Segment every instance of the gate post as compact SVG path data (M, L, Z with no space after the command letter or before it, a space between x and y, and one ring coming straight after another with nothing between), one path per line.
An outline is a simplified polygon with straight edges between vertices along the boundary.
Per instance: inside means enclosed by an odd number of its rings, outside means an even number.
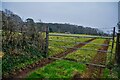
M117 33L117 37L116 46L116 56L115 54L116 57L116 61L119 66L120 64L120 33Z
M50 27L46 26L46 38L45 51L45 57L49 56L48 55L48 51L49 39L49 28Z

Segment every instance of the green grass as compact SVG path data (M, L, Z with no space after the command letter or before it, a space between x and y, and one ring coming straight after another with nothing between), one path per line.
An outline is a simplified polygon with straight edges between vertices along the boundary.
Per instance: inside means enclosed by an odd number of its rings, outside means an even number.
M85 71L86 69L86 65L81 64L74 62L67 61L63 60L59 60L54 62L50 64L48 64L48 65L38 69L28 74L27 78L69 78L73 77L74 73L76 72L81 73Z
M67 55L65 58L73 59L78 61L81 62L90 62L93 57L94 59L94 57L97 52L97 51L83 50L78 50L74 52ZM95 50L98 50L101 46L100 45L88 44L84 46L80 49L82 49L87 48ZM94 40L90 43L94 43L103 44L105 40L106 39L97 39L95 40Z
M120 67L116 66L115 66L113 67L111 68L113 69L105 68L103 71L101 79L102 78L106 78L111 79L116 78L114 79L119 80L120 72Z

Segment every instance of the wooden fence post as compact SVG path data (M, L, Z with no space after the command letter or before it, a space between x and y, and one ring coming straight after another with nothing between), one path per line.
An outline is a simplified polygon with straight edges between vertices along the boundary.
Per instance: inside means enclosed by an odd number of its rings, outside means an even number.
M46 26L46 38L45 51L45 57L49 56L48 55L48 51L49 39L49 28L50 27Z
M115 39L115 27L113 27L113 31L112 40L112 44L110 56L110 62L112 62L113 51Z
M113 29L113 34L112 43L112 47L111 51L113 52L114 45L115 37L115 26Z
M120 33L117 33L117 37L116 46L116 56L115 54L116 57L116 61L119 66L120 64Z

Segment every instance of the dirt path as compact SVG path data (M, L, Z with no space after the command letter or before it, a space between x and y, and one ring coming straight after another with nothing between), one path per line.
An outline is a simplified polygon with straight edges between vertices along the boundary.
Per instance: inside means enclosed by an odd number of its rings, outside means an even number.
M101 67L97 67L90 65L88 65L88 70L84 73L82 74L80 78L100 78L102 75L104 69ZM98 64L102 65L105 65L107 55L106 52L100 52L98 51L97 53L91 62L91 63L96 64L100 65ZM103 46L98 50L102 50L107 51L108 47L109 46ZM104 41L104 44L109 44L109 40L105 40L107 41Z
M33 64L31 64L27 66L25 67L27 68L21 69L20 70L16 72L16 71L11 73L11 75L9 75L9 78L24 78L27 74L28 73L35 70L36 69L37 69L51 63L55 61L55 60L47 58L44 58L39 61ZM53 57L60 58L67 55L68 54L73 52L77 50L76 49L72 49L75 48L80 48L85 45L87 44L81 43L77 45L76 45L72 48L68 48L66 51L59 53L53 56ZM88 43L94 40L96 38L91 39L84 42Z

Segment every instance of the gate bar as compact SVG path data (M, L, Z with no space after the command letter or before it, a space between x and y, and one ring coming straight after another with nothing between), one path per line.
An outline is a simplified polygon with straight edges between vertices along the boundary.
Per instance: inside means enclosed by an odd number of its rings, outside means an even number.
M107 51L103 50L96 50L88 48L76 48L63 46L58 46L56 47L62 48L66 48L67 49L68 48L80 50L85 50L96 51L100 52L111 53L111 50Z
M100 36L77 36L69 35L57 34L49 34L49 36L62 36L67 37L71 37L84 38L99 38L108 39L112 39L112 37L108 37Z
M113 46L108 44L103 44L93 43L81 42L75 42L71 41L59 40L51 40L51 39L48 41L52 41L61 42L69 42L78 44L82 43L83 44L91 44L103 46Z

